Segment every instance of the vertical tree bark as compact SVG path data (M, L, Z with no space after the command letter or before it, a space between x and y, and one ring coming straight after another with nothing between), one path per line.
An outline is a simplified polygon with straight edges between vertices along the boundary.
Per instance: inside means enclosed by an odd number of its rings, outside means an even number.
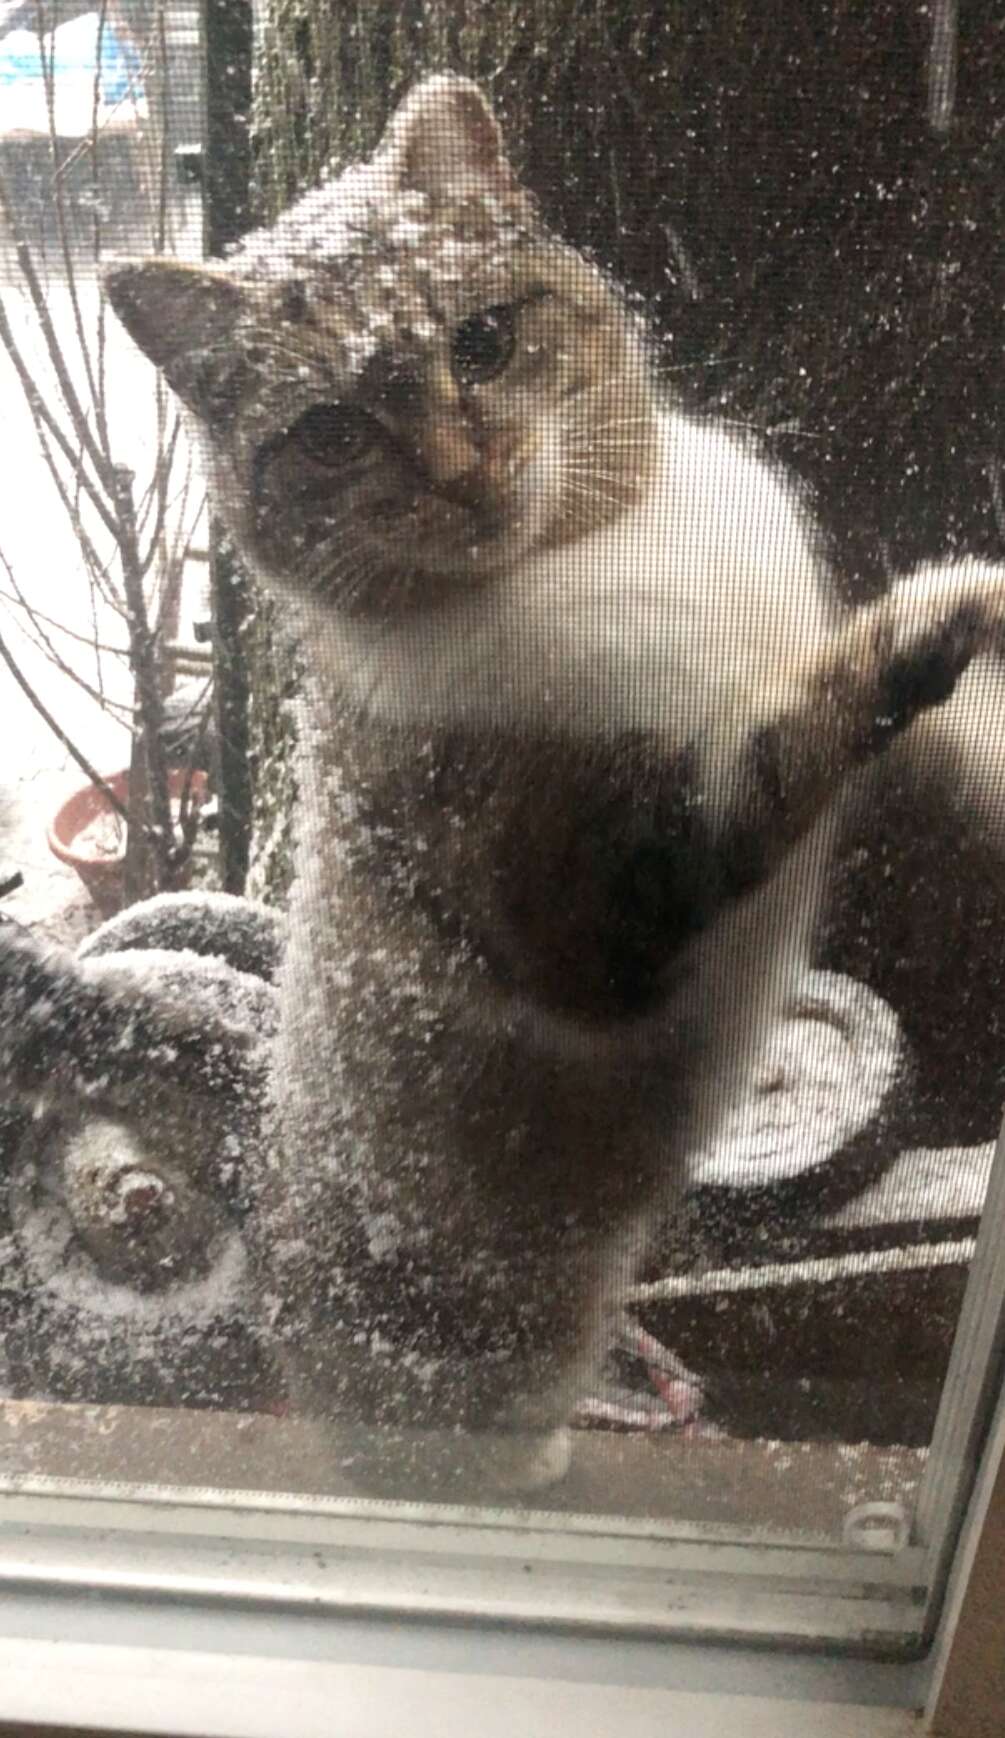
M251 770L247 647L251 609L249 588L217 520L210 528L210 591L213 629L216 774L220 820L220 871L224 890L237 895L244 891L249 865L253 794ZM252 94L252 19L247 0L203 0L205 45L204 243L208 254L216 256L238 240L251 224L249 123Z

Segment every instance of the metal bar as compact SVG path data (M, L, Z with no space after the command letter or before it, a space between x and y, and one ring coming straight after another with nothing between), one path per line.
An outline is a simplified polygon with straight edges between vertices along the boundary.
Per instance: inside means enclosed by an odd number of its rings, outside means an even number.
M931 1731L938 1738L977 1738L1000 1727L1005 1698L1005 1394L1000 1401L958 1553L935 1648L927 1713Z
M67 1500L75 1526L33 1525L23 1517L45 1501L14 1495L2 1501L4 1551L0 1563L0 1588L11 1598L83 1595L201 1605L206 1613L251 1609L475 1622L493 1627L558 1626L597 1633L770 1641L774 1646L826 1642L887 1659L917 1655L920 1640L919 1565L864 1552L805 1552L581 1534L528 1527L514 1529L331 1515L201 1509L187 1504L133 1504L133 1530L125 1526L127 1504Z
M929 1550L932 1563L927 1617L930 1629L943 1594L962 1514L974 1484L1005 1366L1005 1215L1005 1129L1003 1125L990 1176L986 1201L929 1454L928 1468L919 1489L915 1512L915 1540Z
M253 13L249 0L203 0L205 87L204 248L210 256L219 255L236 242L250 225L251 148L249 126L252 95ZM215 772L219 798L221 874L224 891L243 893L250 853L252 791L249 761L249 687L242 637L249 610L248 587L217 521L210 526L210 590L215 660L216 760Z

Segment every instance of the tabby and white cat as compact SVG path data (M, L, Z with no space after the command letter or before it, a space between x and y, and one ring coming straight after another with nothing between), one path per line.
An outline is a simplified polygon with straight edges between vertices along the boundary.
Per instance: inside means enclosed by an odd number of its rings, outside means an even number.
M594 266L547 232L508 164L497 124L477 86L450 75L425 79L400 106L376 155L314 191L222 265L202 270L159 260L114 268L106 286L115 311L200 421L219 506L247 562L280 602L307 666L299 718L297 855L265 1140L251 1155L262 1303L304 1409L374 1429L358 1470L364 1483L456 1492L532 1486L560 1474L568 1450L562 1426L604 1347L611 1309L650 1233L685 1181L689 1148L705 1140L807 954L826 880L832 799L844 779L950 690L969 658L993 640L1005 608L1001 577L934 577L838 623L810 525L774 473L720 430L663 407L638 323Z

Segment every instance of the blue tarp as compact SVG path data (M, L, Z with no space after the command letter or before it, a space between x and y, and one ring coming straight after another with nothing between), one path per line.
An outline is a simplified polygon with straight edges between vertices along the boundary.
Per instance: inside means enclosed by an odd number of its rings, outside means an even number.
M100 49L99 110L105 113L121 105L137 106L141 99L140 61L134 47L118 38L106 17L102 28L97 12L90 12L65 23L45 38L46 62L52 56L54 92L57 127L61 133L76 134L88 130L93 109L94 79ZM21 131L45 133L49 131L42 58L37 33L23 29L12 32L0 43L0 134Z

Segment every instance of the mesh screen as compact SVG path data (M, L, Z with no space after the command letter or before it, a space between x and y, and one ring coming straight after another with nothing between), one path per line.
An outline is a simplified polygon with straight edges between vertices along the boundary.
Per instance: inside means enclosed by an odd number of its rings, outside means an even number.
M991 4L841 6L530 4L331 7L281 0L250 29L243 7L0 0L0 638L8 744L0 777L0 1137L5 1456L14 1471L231 1488L513 1503L852 1542L861 1504L886 1502L905 1538L941 1394L1001 1120L1004 778L998 645L1003 596L1000 19Z

